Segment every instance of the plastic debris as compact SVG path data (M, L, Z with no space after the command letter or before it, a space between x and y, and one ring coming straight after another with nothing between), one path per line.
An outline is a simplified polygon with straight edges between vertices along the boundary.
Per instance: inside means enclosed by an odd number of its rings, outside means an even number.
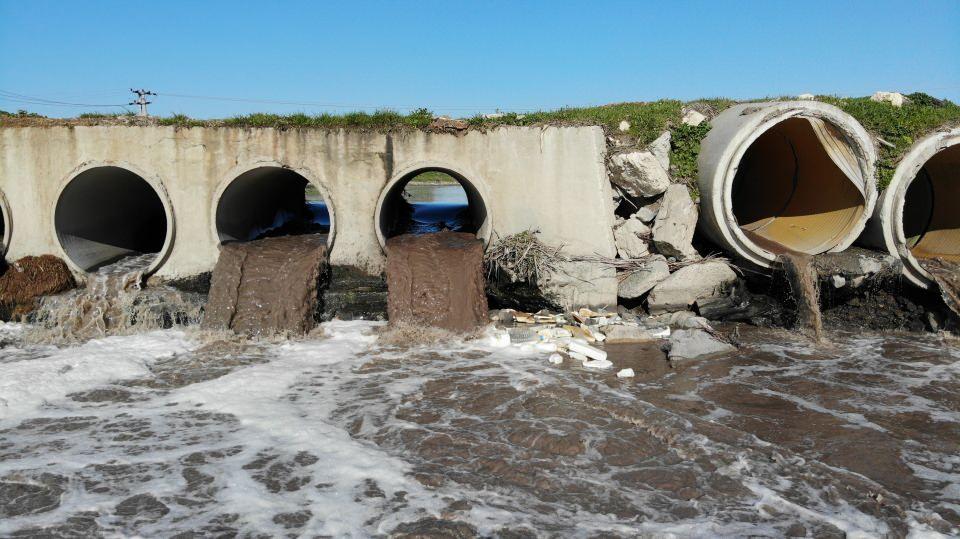
M635 376L635 371L631 368L625 368L617 372L616 376L619 378L631 378Z
M549 362L556 365L559 365L563 363L563 356L558 353L552 353L549 358Z
M570 351L568 351L569 356L573 359L578 361L585 362L589 361L588 357L582 354L576 352Z
M607 352L588 345L579 343L575 341L571 341L568 345L568 350L572 353L578 353L595 360L607 360Z
M486 333L487 342L490 346L497 347L508 347L511 343L511 338L509 332L505 330L494 329L490 328Z
M606 369L612 367L613 363L608 360L604 359L597 359L593 360L585 361L581 364L584 368L599 369Z

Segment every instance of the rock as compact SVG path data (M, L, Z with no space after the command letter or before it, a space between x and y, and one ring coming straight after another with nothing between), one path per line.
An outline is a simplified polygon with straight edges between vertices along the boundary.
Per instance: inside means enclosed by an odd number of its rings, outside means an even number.
M738 278L735 272L725 263L716 261L708 261L683 267L655 286L648 296L648 307L651 314L657 314L682 310L686 310L697 301L701 299L720 295L737 282Z
M680 328L689 329L701 329L711 331L712 327L706 318L699 316L687 316L678 324Z
M846 279L841 275L833 275L831 278L831 283L833 287L838 289L843 288L846 284Z
M897 108L901 108L904 104L909 102L909 99L904 96L903 94L895 92L889 92L877 91L870 97L871 101L880 102L887 102Z
M672 327L684 328L687 320L691 318L696 318L697 316L695 312L686 310L669 313L667 319L667 323Z
M649 238L651 230L648 226L638 219L631 218L626 220L622 223L615 227L613 232L618 255L624 259L631 259L642 258L649 255L648 245L645 238Z
M552 302L566 310L574 310L583 307L596 308L615 305L618 285L615 268L603 263L588 261L567 261L557 264L556 271L549 271L539 279L538 285L542 294Z
M690 197L687 187L681 184L672 184L666 190L661 200L661 205L657 215L653 229L653 242L659 252L666 256L674 256L681 260L697 259L699 255L692 245L692 241L696 227L698 215L696 206Z
M463 120L456 120L445 117L439 117L434 119L428 127L429 130L438 133L448 133L460 136L466 133L469 128L469 123Z
M669 155L671 144L671 135L670 131L664 131L658 138L648 145L648 149L658 161L665 171L669 171L670 167L670 160Z
M639 220L645 223L651 223L655 220L660 208L660 202L656 201L639 208L631 217Z
M692 109L685 109L683 112L682 123L688 125L693 126L697 126L708 119L704 114Z
M714 337L706 331L699 329L681 329L673 332L669 338L670 348L668 354L669 360L692 359L709 355L736 351L735 347Z
M805 93L797 96L798 101L799 100L814 100L815 98L815 94Z
M614 154L610 159L608 166L608 170L611 182L620 187L629 195L633 197L651 197L659 195L666 191L670 184L670 179L668 173L661 165L657 158L649 151L632 151Z
M635 371L631 368L626 368L617 372L617 377L620 378L631 378L635 376Z
M126 499L120 502L115 508L115 514L122 517L134 517L145 520L152 521L158 520L164 516L170 511L168 507L153 496L149 494L139 494Z
M624 120L620 122L618 127L619 131L624 132L628 132L631 126L631 125L628 121Z
M630 299L637 298L649 291L658 284L669 277L669 268L666 259L661 255L655 255L650 257L642 269L633 272L620 282L618 288L618 296L623 298Z
M643 327L615 324L612 324L601 327L601 330L606 337L605 343L631 343L652 341L658 339L650 331Z

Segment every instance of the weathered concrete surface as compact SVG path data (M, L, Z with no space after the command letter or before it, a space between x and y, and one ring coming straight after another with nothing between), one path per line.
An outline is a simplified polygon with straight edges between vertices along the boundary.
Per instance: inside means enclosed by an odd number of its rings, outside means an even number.
M9 204L9 259L49 253L64 257L54 229L54 210L61 187L81 171L107 164L130 169L162 193L171 214L171 236L154 275L164 279L184 278L213 270L219 252L214 217L218 195L240 174L261 166L287 166L315 184L329 204L332 219L330 264L356 266L376 275L382 271L386 260L377 239L374 212L383 187L391 181L423 167L446 168L469 180L485 199L492 230L502 236L539 228L543 242L564 246L565 254L614 256L612 194L604 164L606 148L601 127L502 127L484 133L471 131L461 136L413 131L390 134L340 130L285 130L248 128L102 127L0 128L0 188ZM608 300L615 303L615 285Z

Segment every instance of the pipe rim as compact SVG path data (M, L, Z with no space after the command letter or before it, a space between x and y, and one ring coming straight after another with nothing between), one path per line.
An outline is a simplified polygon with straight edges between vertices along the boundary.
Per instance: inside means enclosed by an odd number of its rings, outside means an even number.
M938 153L953 146L960 145L960 127L945 131L939 131L927 136L914 144L897 166L890 183L885 190L881 212L886 221L883 226L883 235L888 251L903 261L903 274L913 283L925 289L935 283L932 275L923 268L906 244L906 239L903 223L903 215L907 191L922 167Z
M714 211L723 218L723 223L718 227L733 248L741 257L758 266L771 268L777 256L749 239L738 226L733 226L737 221L733 213L732 194L733 182L740 164L746 152L759 137L784 120L797 117L812 117L822 119L840 130L848 139L857 155L860 171L865 180L864 206L860 216L840 242L825 252L840 252L849 247L861 234L875 207L877 195L874 173L875 149L868 133L854 118L832 105L816 102L776 102L765 105L760 103L756 107L772 109L757 122L743 125L749 129L749 135L733 148L728 150L723 160L717 168L717 173L722 174L722 197L713 197Z
M485 250L489 244L492 235L493 209L491 203L490 190L486 181L481 176L456 165L441 161L433 160L411 162L402 167L396 168L394 174L381 190L376 206L373 218L374 228L381 250L385 252L386 239L383 234L380 224L381 211L387 196L396 184L418 170L434 170L449 171L456 179L468 182L478 192L486 210L486 217L475 236L483 242Z
M244 174L260 168L276 168L289 170L301 176L314 186L323 197L330 219L330 225L326 244L328 253L332 248L336 234L337 219L336 215L335 204L325 184L308 168L291 166L280 161L265 159L245 163L232 168L218 183L212 199L208 215L210 216L210 231L213 244L219 247L223 245L217 225L217 212L222 196L234 181Z
M164 243L152 262L144 271L145 276L155 273L168 259L175 241L176 227L174 210L163 182L158 175L149 175L137 166L123 161L100 160L85 162L71 170L62 180L57 191L57 196L52 200L51 221L51 228L60 256L74 273L85 276L95 273L86 270L77 265L66 251L60 239L56 224L57 206L67 186L76 178L83 173L97 168L108 167L120 168L136 175L150 186L160 201L165 213L166 221L166 230Z
M7 254L12 236L12 229L13 227L9 204L3 191L0 191L0 220L2 220L3 230L2 238L0 236L0 258L3 258Z

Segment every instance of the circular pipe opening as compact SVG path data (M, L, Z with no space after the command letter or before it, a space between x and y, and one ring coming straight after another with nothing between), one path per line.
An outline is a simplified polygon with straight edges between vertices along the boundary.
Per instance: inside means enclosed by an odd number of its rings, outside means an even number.
M163 261L161 254L169 248L172 224L168 209L160 193L141 176L127 169L115 166L100 166L85 170L71 179L59 194L55 210L55 229L60 244L71 264L85 272L93 272L102 267L132 256L153 255L147 270L152 271Z
M9 208L5 197L1 191L0 193L0 264L3 263L3 258L8 248L12 229L10 221Z
M319 188L302 175L290 169L279 166L261 166L240 174L229 183L217 200L215 224L218 238L221 243L237 241L248 241L270 237L307 234L330 234L333 222L328 204Z
M740 160L731 188L731 208L737 225L746 237L760 247L772 253L795 252L818 254L833 249L849 236L864 216L867 200L858 160L851 144L832 124L816 118L792 117L775 124L759 135L748 147Z
M381 196L377 206L376 222L378 237L382 246L391 237L403 234L421 234L446 230L475 234L486 243L489 234L488 217L488 208L479 188L462 174L444 167L425 167L410 171L388 184Z
M960 212L957 207L960 202L960 144L940 151L925 163L909 185L905 194L902 215L902 222L905 244L915 258L941 258L960 262Z

